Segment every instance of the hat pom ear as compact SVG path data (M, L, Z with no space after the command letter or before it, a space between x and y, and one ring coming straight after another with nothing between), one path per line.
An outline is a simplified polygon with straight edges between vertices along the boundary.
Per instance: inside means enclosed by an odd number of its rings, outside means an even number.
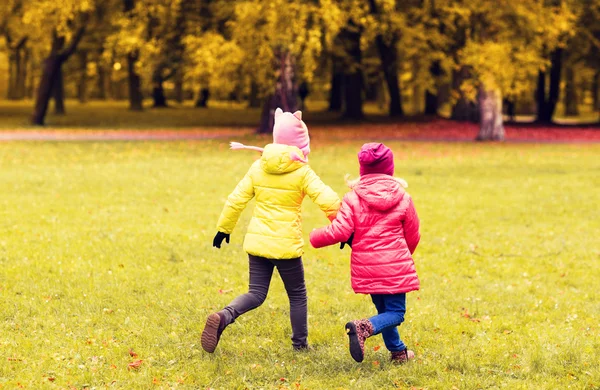
M302 119L302 112L299 110L293 113L294 118L295 117L299 120L301 121Z
M278 107L275 111L275 117L277 117L283 114L283 113L282 109Z

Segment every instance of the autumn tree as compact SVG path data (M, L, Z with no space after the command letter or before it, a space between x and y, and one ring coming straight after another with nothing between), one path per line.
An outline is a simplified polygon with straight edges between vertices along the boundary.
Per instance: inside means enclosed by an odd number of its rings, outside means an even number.
M243 54L240 73L246 90L253 84L264 101L259 132L272 132L273 117L276 107L280 107L286 111L294 111L298 108L297 101L297 82L300 77L304 80L311 81L322 49L322 28L325 20L317 2L277 0L266 2L255 0L235 1L233 19L231 23L231 39Z
M530 80L548 65L543 52L549 49L560 48L570 29L573 19L573 13L566 7L548 7L536 1L506 0L498 3L489 3L484 1L468 2L455 6L454 11L458 16L468 22L468 29L464 48L460 52L458 63L464 68L468 70L469 76L461 85L461 89L469 99L478 101L480 113L480 130L477 140L504 140L502 109L503 96L513 96L530 87Z
M23 99L26 94L26 85L28 68L30 67L31 57L31 49L29 43L29 35L22 22L23 12L23 0L7 0L2 4L0 4L0 34L4 37L8 54L8 87L7 98L13 100Z
M71 0L54 1L44 0L28 0L24 5L23 23L28 26L31 34L36 34L35 39L46 42L48 48L44 56L41 78L38 85L34 110L31 121L35 125L43 125L47 111L48 105L53 93L58 94L57 99L58 105L62 103L62 91L63 83L62 66L75 51L85 32L90 15L95 6L95 2L88 0L81 1Z
M591 90L593 105L593 110L600 110L598 103L598 93L600 78L600 0L585 0L577 1L573 0L567 3L574 13L577 19L573 26L573 32L569 37L563 50L564 84L564 90L563 99L566 116L579 116L579 105L586 90Z

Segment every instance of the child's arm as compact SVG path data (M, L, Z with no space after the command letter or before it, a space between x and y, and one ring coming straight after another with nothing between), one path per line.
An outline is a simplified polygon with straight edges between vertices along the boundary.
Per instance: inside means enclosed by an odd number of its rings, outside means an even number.
M416 210L414 206L412 198L410 198L409 203L407 207L405 217L403 221L404 236L411 254L413 254L420 240L419 223L419 219L417 215Z
M217 230L228 235L233 231L241 213L244 209L249 201L254 197L254 187L249 173L249 171L238 184L232 193L228 197L217 224Z
M329 226L327 226L313 230L310 234L310 242L313 247L318 248L335 244L339 242L347 242L354 231L354 225L352 208L350 206L347 201L347 195L346 195L339 210L336 217Z
M332 190L329 186L325 185L319 177L313 170L309 168L304 178L303 188L305 192L310 198L326 215L331 222L334 219L340 207L340 199L336 192Z

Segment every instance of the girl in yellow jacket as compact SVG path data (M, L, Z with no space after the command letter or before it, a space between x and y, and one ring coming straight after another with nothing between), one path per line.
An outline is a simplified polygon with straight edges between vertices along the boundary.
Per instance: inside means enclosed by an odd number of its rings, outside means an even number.
M264 149L235 143L231 144L232 149L252 149L262 152L261 158L253 164L228 198L217 225L218 232L213 241L213 246L219 249L224 238L227 243L241 213L252 198L257 198L254 212L248 227L243 246L249 257L249 291L235 299L221 311L209 315L201 339L203 350L213 353L224 329L242 314L260 306L266 298L274 268L277 268L285 286L290 303L290 317L292 328L292 342L295 350L307 349L307 299L302 259L303 249L301 206L305 194L322 209L330 220L334 219L340 206L340 199L334 191L323 183L308 164L307 156L310 152L310 141L307 128L301 117L301 112L287 113L278 108L275 113L272 144L266 145Z

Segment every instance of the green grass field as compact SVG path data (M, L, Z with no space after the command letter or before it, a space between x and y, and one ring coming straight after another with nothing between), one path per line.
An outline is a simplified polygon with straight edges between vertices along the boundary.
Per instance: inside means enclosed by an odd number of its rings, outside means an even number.
M332 247L316 251L307 245L304 257L309 298L309 339L314 349L306 354L292 352L287 297L277 275L265 305L243 316L226 330L214 355L203 352L199 339L206 316L247 290L247 258L240 247L251 210L245 211L228 245L219 250L210 247L224 200L257 155L227 150L227 141L196 142L48 143L0 142L0 388L239 389L496 389L600 389L600 296L598 292L600 249L600 145L563 145L388 142L396 154L396 173L407 180L422 222L422 239L415 258L423 289L409 294L406 320L399 331L418 358L404 366L392 366L380 336L368 339L365 362L359 364L350 359L343 327L346 321L375 314L369 297L352 293L349 280L349 251ZM356 153L363 141L357 140L334 144L319 139L312 144L311 164L316 172L341 195L345 192L343 174L357 174ZM304 205L304 233L328 221L308 199ZM127 369L130 363L142 359L139 368Z

